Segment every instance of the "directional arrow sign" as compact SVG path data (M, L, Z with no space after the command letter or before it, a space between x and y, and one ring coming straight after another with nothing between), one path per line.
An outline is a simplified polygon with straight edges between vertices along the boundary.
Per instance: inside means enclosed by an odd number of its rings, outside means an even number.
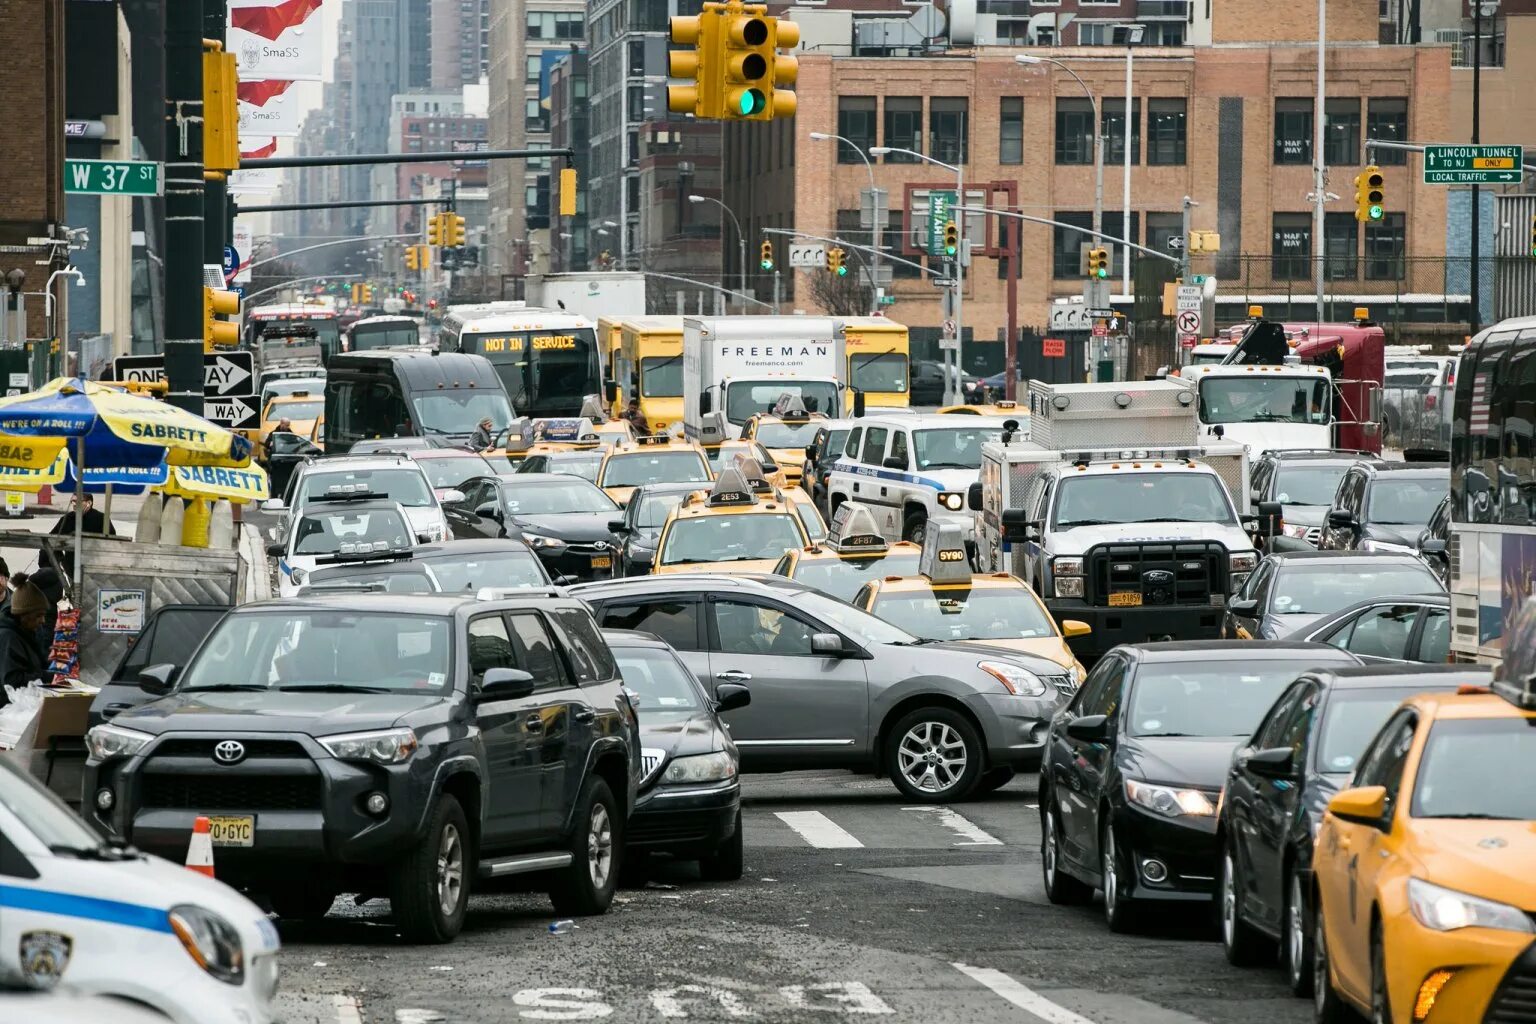
M204 409L205 418L227 428L235 430L258 426L259 421L259 411L257 399L252 396L234 396L225 398L205 398Z
M1485 184L1518 183L1523 180L1523 147L1516 145L1429 145L1424 148L1423 180L1425 184Z
M236 351L227 353L207 353L204 357L204 393L206 398L226 398L238 395L252 395L254 390L253 353ZM115 377L118 381L148 383L164 380L164 357L159 355L117 357L114 361Z

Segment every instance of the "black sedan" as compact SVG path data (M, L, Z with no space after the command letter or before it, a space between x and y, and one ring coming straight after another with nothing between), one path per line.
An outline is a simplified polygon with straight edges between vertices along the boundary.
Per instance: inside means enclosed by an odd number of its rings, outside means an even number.
M1367 662L1417 662L1429 664L1445 664L1449 653L1450 628L1450 601L1447 594L1413 596L1388 596L1371 599L1349 606L1292 635L1287 639L1320 642L1349 651Z
M1133 929L1139 911L1149 904L1204 903L1214 896L1218 861L1216 813L1221 787L1234 747L1251 733L1280 692L1305 671L1323 666L1360 664L1351 654L1321 645L1275 642L1185 641L1116 646L1098 662L1072 701L1051 722L1040 782L1043 872L1048 899L1057 904L1086 903L1095 888L1103 889L1105 918L1113 932Z
M1409 553L1302 551L1268 554L1238 591L1228 600L1222 623L1222 638L1269 639L1288 638L1347 606L1378 596L1444 593L1444 586L1423 560Z
M538 555L552 576L587 580L611 578L614 571L611 525L620 508L599 487L579 477L565 474L519 474L507 476L483 476L470 479L461 486L465 501L445 506L457 536L510 537L522 540Z
M648 574L651 570L662 529L670 513L690 493L699 490L702 485L695 483L646 484L636 489L624 509L622 518L615 518L609 523L617 558L615 576L633 576Z
M677 859L697 860L704 879L733 882L743 875L743 854L738 753L718 714L750 704L750 690L735 682L718 684L712 699L667 643L647 632L608 630L603 633L639 713L642 771L635 803L624 832L626 869L632 876L642 874L650 853L666 853Z
M1304 997L1312 988L1311 864L1315 836L1328 800L1347 784L1361 753L1394 709L1407 697L1428 691L1453 690L1464 684L1486 685L1488 670L1445 665L1367 666L1315 670L1299 677L1277 700L1251 738L1235 753L1226 778L1218 830L1222 841L1220 912L1223 942L1228 959L1236 965L1255 964L1272 956L1277 939L1292 992Z

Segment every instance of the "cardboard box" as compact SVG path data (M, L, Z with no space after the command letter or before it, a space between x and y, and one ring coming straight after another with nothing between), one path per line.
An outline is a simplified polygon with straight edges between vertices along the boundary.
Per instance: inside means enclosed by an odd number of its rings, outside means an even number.
M37 779L72 806L77 807L81 804L84 761L83 738L86 731L89 709L96 693L83 690L45 691L38 711L21 735L18 743L2 754L23 766Z

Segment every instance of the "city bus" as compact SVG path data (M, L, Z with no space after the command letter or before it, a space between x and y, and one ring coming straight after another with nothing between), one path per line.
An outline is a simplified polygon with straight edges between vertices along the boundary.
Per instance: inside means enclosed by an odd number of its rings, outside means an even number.
M401 315L378 315L361 318L354 321L347 327L345 335L345 350L351 352L366 351L379 348L418 347L422 344L419 320Z
M342 350L339 317L334 309L320 305L301 303L290 303L254 307L243 314L243 347L256 352L263 351L263 339L268 336L291 338L298 336L310 337L308 331L295 331L294 328L313 328L313 343L320 348L322 362L327 365L331 358Z
M528 307L518 310L475 313L446 317L438 335L440 351L482 355L492 363L517 413L534 418L578 417L588 398L600 401L600 368L599 347L593 323L584 317L558 311Z
M683 419L683 316L629 317L623 321L621 353L614 374L626 397L638 396L641 411L653 433L664 433Z
M1454 660L1497 664L1502 658L1504 639L1521 604L1532 592L1536 574L1536 411L1536 316L1500 321L1473 338L1462 356L1454 393L1450 456L1450 523L1448 539L1452 624L1451 650Z
M848 364L847 383L854 389L863 393L868 407L904 407L910 405L910 341L907 327L882 316L842 318Z

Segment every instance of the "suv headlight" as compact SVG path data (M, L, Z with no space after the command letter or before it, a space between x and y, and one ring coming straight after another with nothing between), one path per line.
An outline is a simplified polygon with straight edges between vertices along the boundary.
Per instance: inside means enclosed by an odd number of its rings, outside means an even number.
M197 965L218 980L233 985L242 985L244 976L244 961L242 944L238 932L229 922L215 913L194 905L178 905L168 910L168 921L173 932Z
M944 508L951 511L963 511L965 504L965 496L956 492L943 492L938 495L938 502Z
M152 735L110 724L101 724L90 729L86 736L86 744L91 757L100 762L122 757L129 757L135 754L154 737Z
M418 749L419 743L413 730L406 728L390 729L320 737L316 740L335 758L343 760L364 760L386 765L404 762Z
M553 551L565 548L567 543L560 539L540 534L524 531L521 535L522 539L534 550L542 550Z
M737 774L736 760L727 750L713 753L680 757L673 760L665 771L663 781L669 783L696 783L729 780Z
M1055 596L1059 598L1082 598L1084 594L1084 579L1079 576L1058 577L1054 582Z
M1529 916L1516 907L1463 893L1411 877L1407 885L1407 893L1412 914L1419 923L1428 928L1444 932L1469 927L1480 927L1526 933L1536 932L1536 927Z
M1197 790L1163 786L1127 779L1125 785L1127 798L1132 803L1167 817L1194 816L1213 816L1216 809L1207 796Z
M1232 554L1229 561L1229 568L1233 573L1250 572L1256 567L1258 559L1257 553L1253 551L1246 551Z
M1083 559L1079 557L1059 557L1052 560L1051 567L1053 576L1058 577L1066 576L1079 577L1083 575Z
M983 661L976 666L999 681L1011 694L1036 697L1045 695L1046 687L1043 681L1033 673L1021 667L1007 662Z

